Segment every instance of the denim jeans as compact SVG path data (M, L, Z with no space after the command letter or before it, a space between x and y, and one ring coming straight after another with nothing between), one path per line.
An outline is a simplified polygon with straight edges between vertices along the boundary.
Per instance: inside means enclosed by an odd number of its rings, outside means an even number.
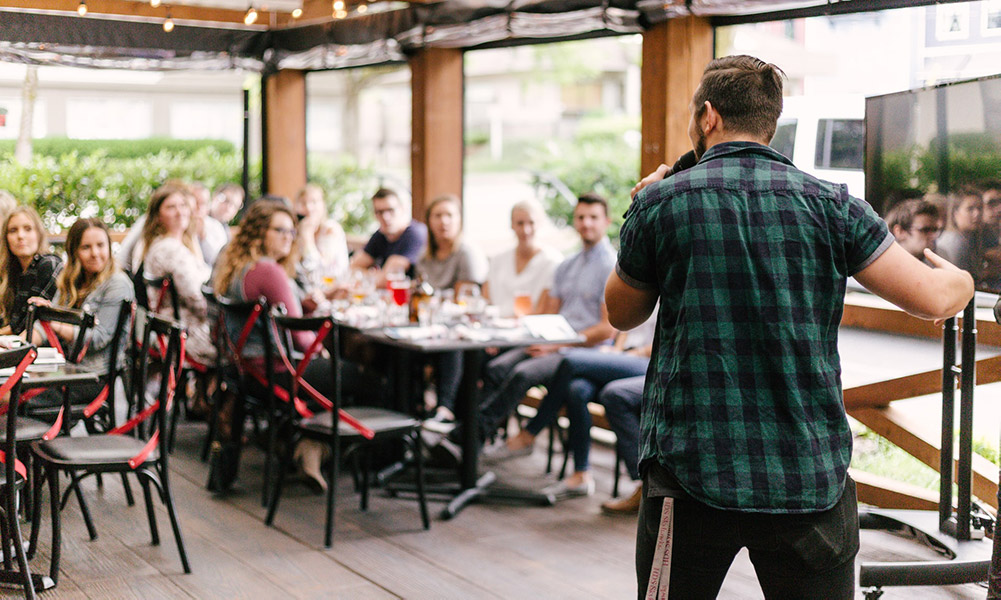
M648 358L631 355L604 352L594 349L577 348L567 351L558 366L536 415L526 426L527 431L535 435L556 420L561 408L565 407L569 422L568 445L574 457L575 471L585 471L589 469L590 431L591 418L587 408L588 403L596 400L599 390L611 382L625 378L645 375L648 363ZM638 428L632 439L638 436Z
M640 479L638 459L639 447L639 432L642 397L646 376L640 375L610 382L599 393L597 402L604 406L606 419L615 435L618 454L625 464L631 479L635 481Z
M515 349L502 353L487 364L484 377L483 399L480 409L480 425L481 440L490 437L512 412L530 389L537 385L550 386L550 382L563 356L557 352L533 358L522 349Z

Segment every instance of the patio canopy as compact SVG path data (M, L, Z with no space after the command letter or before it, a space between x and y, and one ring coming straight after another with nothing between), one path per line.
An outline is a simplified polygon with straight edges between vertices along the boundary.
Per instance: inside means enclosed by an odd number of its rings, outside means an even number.
M686 16L708 17L714 25L869 11L935 3L931 0L550 0L447 0L440 2L333 2L329 0L269 0L270 10L253 9L253 0L176 0L171 3L146 0L0 0L0 60L51 65L149 70L240 68L261 71L288 69L331 69L402 61L419 49L430 47L469 49L535 43L640 32L663 21Z

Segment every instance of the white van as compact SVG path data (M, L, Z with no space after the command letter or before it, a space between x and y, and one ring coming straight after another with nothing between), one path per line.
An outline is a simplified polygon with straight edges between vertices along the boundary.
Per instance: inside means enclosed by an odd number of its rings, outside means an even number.
M863 170L865 133L864 122L865 100L863 96L800 96L784 98L784 110L778 122L776 133L770 146L792 160L796 167L821 179L847 184L851 195L863 199L865 194L865 183Z

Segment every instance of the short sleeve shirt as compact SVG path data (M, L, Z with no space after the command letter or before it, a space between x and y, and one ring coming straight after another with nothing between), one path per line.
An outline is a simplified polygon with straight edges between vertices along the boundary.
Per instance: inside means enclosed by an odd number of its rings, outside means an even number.
M376 231L371 237L364 248L364 252L373 258L376 266L381 267L389 256L398 255L406 257L412 266L416 264L427 243L428 235L426 225L417 221L412 221L399 237L391 243L381 231Z
M486 259L479 249L464 242L460 243L448 257L442 259L434 258L425 253L418 261L418 271L424 275L434 289L446 289L454 287L459 281L481 284L485 281L488 264Z
M604 286L615 265L615 251L606 237L590 248L585 249L563 261L556 269L550 294L561 301L559 313L564 316L572 327L579 332L598 323L601 318L604 301Z
M731 142L710 147L696 166L646 188L631 205L620 234L621 248L616 269L621 278L633 287L658 291L660 302L655 345L645 389L641 422L641 462L656 461L676 477L683 489L697 499L717 508L776 513L816 512L833 506L841 496L851 455L852 439L843 407L837 337L847 279L876 260L894 242L886 226L866 202L848 196L846 187L817 179L796 169L787 159L766 146L749 142Z

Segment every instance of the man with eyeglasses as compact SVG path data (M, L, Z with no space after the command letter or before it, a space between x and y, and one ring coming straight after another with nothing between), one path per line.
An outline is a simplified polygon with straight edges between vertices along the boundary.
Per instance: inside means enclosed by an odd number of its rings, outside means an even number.
M942 216L939 207L930 201L921 199L910 199L899 203L890 210L886 217L886 222L888 227L899 245L909 253L920 260L924 260L924 249L934 250L936 241L942 230Z
M350 266L356 269L381 268L383 272L398 271L407 272L416 262L427 243L428 236L426 225L411 218L396 193L391 190L382 188L375 193L372 199L374 213L379 224L379 228L371 237L363 249L355 252L350 261Z

